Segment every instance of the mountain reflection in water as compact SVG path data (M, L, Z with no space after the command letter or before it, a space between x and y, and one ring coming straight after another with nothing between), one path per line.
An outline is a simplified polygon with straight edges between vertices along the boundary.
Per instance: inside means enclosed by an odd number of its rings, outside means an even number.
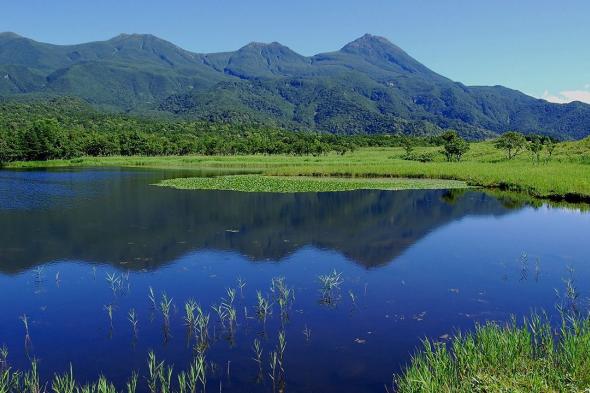
M181 191L150 186L159 179L185 174L173 171L87 170L59 172L44 171L0 172L0 238L1 272L12 273L57 260L75 260L120 265L126 269L155 269L193 251L208 249L236 251L254 261L279 261L287 255L305 246L334 250L363 266L370 268L388 263L430 232L448 223L470 215L502 215L511 211L495 198L476 191L387 191L369 190L333 193L270 194L217 191Z

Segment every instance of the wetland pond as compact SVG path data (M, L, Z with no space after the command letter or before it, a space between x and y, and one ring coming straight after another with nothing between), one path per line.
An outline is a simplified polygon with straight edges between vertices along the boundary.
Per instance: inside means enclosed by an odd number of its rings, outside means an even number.
M177 371L186 369L201 341L197 327L187 328L185 304L193 298L210 317L206 336L207 390L230 392L273 392L269 354L277 349L279 332L283 332L286 342L280 367L282 390L292 392L384 392L394 373L402 370L425 337L443 341L458 330L468 330L485 320L504 321L529 315L533 310L545 310L555 318L556 291L565 291L564 280L573 278L579 292L585 299L590 289L590 214L579 210L509 204L478 190L359 191L328 193L271 194L218 191L187 191L151 186L159 180L187 175L175 170L112 169L0 171L0 346L7 346L11 367L28 370L32 358L37 359L42 379L68 370L71 364L78 381L93 381L103 374L121 389L134 370L140 373L140 391L144 391L149 350ZM261 344L261 365L255 361L254 340ZM26 339L22 316L26 314L30 339ZM163 317L162 303L169 304L168 318ZM257 290L268 307L260 308ZM137 320L136 334L129 319ZM323 284L321 274L333 279Z

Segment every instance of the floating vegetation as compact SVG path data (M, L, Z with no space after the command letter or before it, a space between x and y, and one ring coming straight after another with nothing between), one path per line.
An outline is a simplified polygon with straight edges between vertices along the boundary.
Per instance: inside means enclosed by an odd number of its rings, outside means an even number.
M348 178L340 177L282 176L248 175L230 175L228 176L181 178L164 180L155 185L183 189L206 190L226 190L246 192L266 192L285 193L308 192L325 192L348 191L364 189L394 190L417 189L444 189L467 188L466 182L451 180L395 178Z

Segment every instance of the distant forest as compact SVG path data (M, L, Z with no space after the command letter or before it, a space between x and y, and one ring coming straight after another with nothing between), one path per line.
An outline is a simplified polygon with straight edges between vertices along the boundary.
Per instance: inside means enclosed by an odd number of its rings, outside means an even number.
M27 160L67 159L82 156L144 155L148 156L200 154L207 155L270 154L319 155L331 152L343 154L361 147L374 146L401 146L405 137L401 134L391 135L340 135L304 131L294 132L259 123L243 124L199 121L157 117L139 117L116 113L98 112L78 99L66 98L27 100L0 100L0 162ZM444 142L439 136L413 138L415 144L438 145Z

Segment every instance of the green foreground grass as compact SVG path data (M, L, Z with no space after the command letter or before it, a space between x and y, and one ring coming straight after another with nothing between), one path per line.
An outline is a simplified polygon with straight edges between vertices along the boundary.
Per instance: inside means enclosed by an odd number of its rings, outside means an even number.
M426 392L430 393L451 392L455 393L487 392L540 392L590 392L590 319L565 321L558 332L554 332L549 323L534 316L521 327L514 322L505 327L491 322L476 328L475 332L464 335L459 334L453 338L449 346L445 343L425 341L423 350L414 357L410 365L402 375L394 378L399 393L411 393Z
M94 157L38 162L18 162L7 164L11 168L123 166L161 168L226 169L247 171L276 176L295 176L373 178L390 177L455 180L464 181L469 185L520 192L533 197L575 201L590 201L590 138L581 141L560 143L551 158L535 164L525 152L510 161L505 159L503 153L495 148L492 142L473 143L461 162L446 162L441 155L435 155L435 162L408 161L403 159L404 152L402 148L364 148L344 155L332 154L321 156L254 155L248 156L185 156L163 157ZM433 147L416 148L415 154L439 152L440 148Z
M393 178L388 179L378 178L372 179L325 177L320 178L312 177L295 177L252 175L233 175L229 176L180 178L165 180L156 185L181 189L228 190L246 192L278 192L282 193L309 192L346 191L364 189L399 190L410 189L444 189L467 188L466 183L460 181L448 180Z

